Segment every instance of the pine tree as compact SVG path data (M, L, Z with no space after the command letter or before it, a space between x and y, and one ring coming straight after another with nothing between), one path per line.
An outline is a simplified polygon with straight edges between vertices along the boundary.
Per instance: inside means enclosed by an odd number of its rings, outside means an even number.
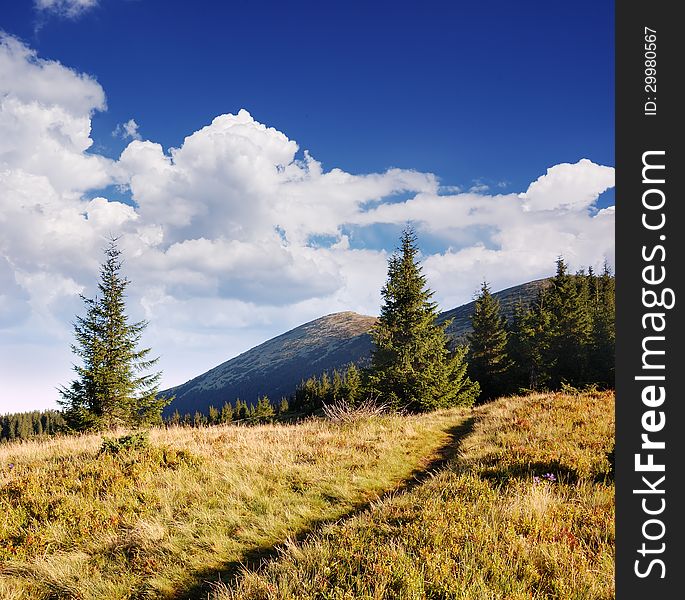
M343 392L346 402L353 406L358 404L362 397L363 391L362 380L360 371L354 363L351 363L345 372L343 384Z
M486 401L504 394L507 388L507 375L512 363L507 352L507 339L506 320L501 314L499 301L491 295L487 282L483 282L480 293L475 302L474 312L471 316L472 331L466 336L469 344L468 361L468 372L471 379L479 383L481 390L480 401Z
M226 401L222 407L220 414L220 423L225 424L230 423L233 419L233 408L230 402Z
M237 421L238 420L242 420L246 419L249 415L248 414L248 409L247 404L240 400L240 398L236 398L235 405L233 413L233 419Z
M594 277L592 308L593 315L592 324L590 358L590 369L594 382L609 388L615 388L615 280L607 264L605 264L603 273L598 277Z
M418 249L414 232L409 228L402 233L400 248L388 261L388 278L381 292L384 302L378 322L371 331L374 345L368 380L370 392L379 401L397 408L420 411L461 404L472 404L478 393L478 384L471 381L465 374L465 348L450 353L444 324L437 324L437 304L430 300L434 293L426 287L426 280L418 263Z
M336 402L342 398L343 394L343 378L338 370L334 368L332 380L331 399L332 402Z
M328 403L332 401L332 397L333 389L331 380L327 372L323 372L321 376L318 387L317 394L317 404Z
M549 364L551 384L556 389L564 382L577 386L588 383L588 354L592 325L588 299L588 292L584 275L569 276L564 260L560 257L557 261L557 270L549 291L549 311L551 317L549 331Z
M130 282L121 273L122 263L115 239L111 241L105 250L106 259L102 266L98 285L99 295L92 299L82 296L86 309L84 317L77 316L74 331L76 343L72 345L72 351L84 364L73 366L78 378L67 387L62 387L58 390L62 397L59 403L64 407L65 417L70 427L77 430L106 429L122 425L134 425L160 421L162 408L172 400L156 396L161 373L143 374L159 360L147 358L151 349L136 349L148 322L129 323L125 310L125 291Z
M178 410L176 409L171 416L167 421L167 424L173 426L179 426L181 423L181 416Z
M266 421L272 419L275 414L274 408L266 395L258 398L257 404L254 410L253 417L262 421Z
M544 288L538 291L536 299L527 310L519 300L515 306L513 317L509 326L508 343L508 353L513 363L509 371L508 378L513 391L517 391L522 388L533 390L544 389L548 384L550 375L549 368L549 326L551 317L547 307L547 292Z

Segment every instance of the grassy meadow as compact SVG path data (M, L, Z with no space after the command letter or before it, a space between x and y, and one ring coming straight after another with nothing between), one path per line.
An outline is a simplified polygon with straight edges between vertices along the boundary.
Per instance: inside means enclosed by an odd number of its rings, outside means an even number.
M456 453L441 470L405 493L390 496L350 519L327 526L302 543L288 543L277 559L264 563L259 570L244 570L235 585L220 587L213 600L322 598L329 599L543 599L609 599L614 597L614 487L606 454L613 446L613 393L574 395L552 394L502 399L474 410L469 433L462 438Z
M293 425L152 430L148 447L116 454L99 453L103 437L95 435L0 446L0 598L7 599L249 599L434 599L613 598L614 534L614 488L606 453L613 447L613 393L545 394L507 398L473 409L455 409L414 416L382 416L337 423L317 418Z
M318 522L340 518L425 468L450 438L449 430L463 421L465 411L449 411L414 417L386 416L337 425L318 419L295 425L233 426L152 430L148 448L114 454L99 452L103 436L92 435L0 446L0 599L76 598L93 599L202 597L198 583L230 569L291 536L309 530Z

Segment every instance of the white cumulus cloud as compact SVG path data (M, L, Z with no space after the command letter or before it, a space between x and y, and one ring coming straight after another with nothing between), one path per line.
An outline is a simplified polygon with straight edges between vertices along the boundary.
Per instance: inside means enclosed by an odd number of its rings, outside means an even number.
M134 119L122 124L117 134L132 139L116 162L92 151L91 120L94 111L106 110L105 92L94 78L40 57L14 37L0 38L0 333L4 338L0 351L0 412L53 403L55 386L70 380L70 321L82 309L78 294L93 295L106 238L119 235L130 286L129 307L132 317L150 320L144 342L162 355L165 385L177 384L255 344L310 319L339 310L377 313L388 254L397 242L383 232L413 222L434 251L423 256L428 281L444 309L469 300L484 277L497 289L550 274L556 257L562 253L575 268L613 261L614 207L596 211L598 195L613 185L613 169L587 160L552 166L522 193L497 194L478 184L467 192L442 184L434 174L394 168L381 173L353 174L323 165L284 133L259 122L246 110L218 116L201 129L189 133L179 148L166 149L152 140L141 140ZM110 184L128 186L134 205L110 200L97 191ZM51 364L27 384L25 364ZM370 248L359 240L381 240Z
M524 201L524 205L527 210L583 210L593 205L601 193L615 186L615 174L613 168L592 163L589 159L581 159L577 164L562 163L549 168L547 172L530 185L527 191L519 195Z

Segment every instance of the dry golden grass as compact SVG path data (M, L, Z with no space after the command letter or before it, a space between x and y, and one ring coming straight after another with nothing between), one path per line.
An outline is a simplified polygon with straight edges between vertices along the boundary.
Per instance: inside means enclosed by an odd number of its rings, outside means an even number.
M147 448L115 455L99 452L102 436L91 435L0 446L0 598L14 599L76 599L171 598L200 597L199 584L235 567L256 551L267 549L326 520L336 519L392 488L426 465L449 437L448 430L462 422L468 411L452 410L414 417L386 416L340 424L314 420L295 425L267 425L253 428L230 426L195 429L152 430Z
M214 600L290 600L308 598L339 600L508 599L608 600L614 597L614 488L606 453L612 449L614 432L613 393L545 394L503 399L476 409L472 431L462 439L458 452L438 474L412 489L383 500L357 516L324 528L303 542L287 544L278 558L269 561L256 570L245 569L233 583L216 588Z

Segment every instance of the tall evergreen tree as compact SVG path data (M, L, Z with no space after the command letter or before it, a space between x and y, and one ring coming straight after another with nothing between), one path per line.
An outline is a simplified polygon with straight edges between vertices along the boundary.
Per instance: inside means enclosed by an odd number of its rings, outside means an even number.
M374 344L371 368L368 375L368 389L379 401L398 408L419 411L460 404L472 404L478 393L478 385L466 376L465 349L450 353L444 324L437 324L437 304L431 300L433 292L426 287L426 280L418 263L418 249L414 232L409 228L402 233L399 251L389 259L387 281L381 292L384 300L379 319L371 332Z
M360 371L354 363L351 363L348 367L344 375L343 394L346 401L353 406L359 403L362 398L363 390L363 386Z
M514 313L509 327L508 342L508 353L513 363L508 376L509 384L514 388L510 391L517 391L522 388L534 390L545 388L549 381L549 327L551 317L547 307L548 292L544 289L540 289L533 304L528 309L519 301L515 306Z
M330 401L335 402L339 401L343 395L343 377L337 369L334 369L333 374L331 388Z
M593 311L590 356L590 369L593 380L600 385L611 388L615 387L615 280L610 271L608 265L605 264L603 273L598 277L594 277L593 293Z
M499 301L491 295L487 282L483 282L479 295L475 302L474 312L471 316L472 331L466 336L469 344L468 361L468 374L471 379L478 382L481 390L480 401L487 401L505 393L507 383L506 379L511 363L507 351L507 338L506 321L501 313Z
M549 331L549 364L551 384L555 389L565 382L575 385L581 385L588 382L588 353L592 326L586 279L583 275L573 276L567 273L567 267L562 257L557 260L557 270L549 291L549 311L551 316Z
M98 285L99 295L92 299L83 297L86 309L84 317L77 317L74 326L76 343L72 345L72 351L82 360L82 365L73 366L78 378L67 387L58 388L62 398L59 402L63 407L68 425L76 430L107 429L122 425L134 425L160 421L162 408L171 401L157 396L158 384L161 372L145 374L159 359L149 359L150 348L137 349L147 322L129 323L125 303L125 291L130 282L121 274L122 262L116 240L111 240L105 251L105 261L102 266Z

